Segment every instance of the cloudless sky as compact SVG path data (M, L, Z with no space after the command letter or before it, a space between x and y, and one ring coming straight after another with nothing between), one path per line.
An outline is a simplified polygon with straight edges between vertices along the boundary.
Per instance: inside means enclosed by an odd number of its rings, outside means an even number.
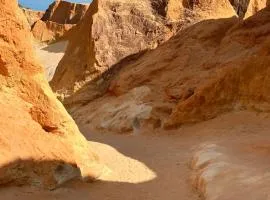
M19 2L22 6L30 8L36 10L46 10L51 3L55 1L53 0L19 0ZM89 3L92 1L90 0L66 0L66 1L78 3Z

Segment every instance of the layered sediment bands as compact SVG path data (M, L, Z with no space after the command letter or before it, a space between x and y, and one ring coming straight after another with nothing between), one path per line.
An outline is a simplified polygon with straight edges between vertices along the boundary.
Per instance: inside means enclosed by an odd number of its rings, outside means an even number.
M54 188L66 181L76 177L87 178L91 179L96 178L101 174L102 168L98 163L96 155L90 148L86 140L79 131L75 123L55 97L43 75L42 67L35 61L32 50L27 22L23 13L18 7L17 1L13 0L5 0L1 1L0 16L0 104L1 111L0 116L0 148L0 185L8 184L19 185L29 184L49 188Z

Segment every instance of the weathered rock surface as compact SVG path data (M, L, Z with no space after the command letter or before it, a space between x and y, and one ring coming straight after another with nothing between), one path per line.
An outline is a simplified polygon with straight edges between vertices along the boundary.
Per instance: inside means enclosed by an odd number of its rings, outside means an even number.
M32 29L33 36L39 41L42 42L51 42L64 37L68 32L74 25L70 24L59 24L55 22L38 20L34 25Z
M68 2L69 1L56 0L56 1L52 3L46 11L42 18L42 21L48 21L55 22L59 24L77 24L84 16L89 6L89 4L79 4Z
M43 75L42 67L37 63L32 55L30 36L27 23L23 13L18 7L17 1L13 0L1 0L0 17L0 91L0 106L1 110L0 117L1 120L0 125L0 185L12 184L21 185L28 184L53 188L74 177L95 178L100 175L102 169L97 161L97 157L90 148L87 141L80 133L76 125L60 103L56 99Z
M78 4L65 1L61 1L57 0L58 1L53 2L46 11L42 18L35 23L32 28L32 32L34 36L38 41L45 42L50 42L61 38L65 36L74 25L75 25L82 19L86 12L89 6L88 4Z
M42 18L45 12L41 11L37 11L29 9L23 8L22 9L23 11L26 16L28 22L31 28L33 26L35 22L36 22Z
M246 18L251 16L255 14L260 10L264 8L268 5L268 0L230 0L231 4L233 5L235 10L240 18Z
M262 112L268 112L270 108L269 91L268 65L269 59L268 43L270 26L270 8L266 8L253 16L243 21L234 18L210 20L203 21L187 28L158 48L124 60L114 67L100 78L94 81L87 87L81 89L71 98L66 99L65 103L71 110L78 122L82 122L80 116L87 116L91 113L98 116L104 114L102 120L98 121L86 120L95 129L100 129L105 122L106 115L102 108L104 104L114 106L117 100L120 106L124 101L123 96L135 88L147 87L151 92L136 104L142 106L146 105L153 107L148 120L139 118L140 124L147 124L156 127L172 128L185 123L192 123L213 118L220 114L228 111L245 109ZM133 114L123 110L127 119ZM117 129L122 129L118 125ZM129 127L132 128L132 122Z
M247 8L247 10L245 14L245 18L249 17L255 14L262 9L269 5L269 0L250 0L249 4Z
M85 17L77 27L70 39L66 54L57 68L55 76L52 81L52 85L55 91L64 90L69 93L72 93L89 81L98 76L120 60L129 55L137 53L148 48L153 48L167 39L170 35L170 29L165 25L165 21L157 14L153 11L149 1L144 0L139 3L135 2L118 0L110 1L101 1L95 0L90 6Z
M170 38L178 28L199 20L211 18L230 17L236 14L229 2L225 1L212 2L202 1L196 5L188 6L182 9L183 1L148 0L144 0L139 3L135 2L120 0L109 1L105 0L95 0L91 5L84 19L75 29L74 34L71 38L66 54L59 64L51 84L54 90L64 96L70 96L79 89L99 76L123 59L127 57L145 50L155 48L162 43Z
M165 1L167 5L165 8L168 19L173 21L186 20L193 20L198 21L203 19L207 19L224 18L231 17L235 15L235 11L233 10L232 6L228 0L213 1L205 0L169 0Z
M204 199L209 200L245 199L264 199L270 196L269 188L270 178L268 170L269 164L263 161L266 152L269 152L269 145L263 144L262 143L256 144L253 140L253 144L238 144L237 148L234 147L230 149L214 144L205 144L198 148L191 161L191 168L193 169L193 173L191 177L191 181L193 186L201 195ZM251 188L255 190L250 193ZM239 153L241 157L237 156Z

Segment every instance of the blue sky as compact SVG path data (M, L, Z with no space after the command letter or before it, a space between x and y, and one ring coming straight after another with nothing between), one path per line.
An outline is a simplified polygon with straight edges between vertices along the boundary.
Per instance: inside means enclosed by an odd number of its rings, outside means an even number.
M19 3L24 6L27 7L31 8L35 10L45 10L47 9L49 4L50 4L55 0L19 0ZM89 3L92 1L90 0L67 0L67 1L79 3Z

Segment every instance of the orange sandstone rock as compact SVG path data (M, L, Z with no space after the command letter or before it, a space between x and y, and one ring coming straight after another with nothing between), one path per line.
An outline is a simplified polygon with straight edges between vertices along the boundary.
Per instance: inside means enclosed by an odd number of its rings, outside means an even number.
M17 1L3 0L1 4L0 13L0 103L1 112L0 117L0 185L11 184L22 185L26 184L42 186L49 188L54 188L66 181L75 177L90 178L95 178L99 176L102 170L97 160L97 156L90 148L86 139L82 136L74 122L54 95L44 77L42 68L34 59L30 39L30 34L27 28L27 22L23 13L18 7Z
M78 123L87 124L94 129L104 129L120 132L121 127L114 126L126 118L131 131L134 121L140 121L141 126L148 125L155 127L172 128L182 124L198 122L210 119L228 111L245 109L261 112L269 112L270 108L269 89L269 66L269 23L270 11L268 7L242 22L235 18L207 20L196 24L180 32L174 37L156 49L123 60L112 68L112 70L79 91L65 101ZM147 116L139 112L137 116L133 115L129 106L123 106L122 102L130 102L131 99L134 106L147 109ZM139 98L135 98L129 95L140 88L148 88L147 93ZM128 128L126 123L123 127Z
M50 42L65 37L69 30L81 20L85 14L89 6L88 4L78 4L65 1L54 1L49 7L44 14L41 19L36 22L32 27L32 32L34 36L38 41L45 42Z

